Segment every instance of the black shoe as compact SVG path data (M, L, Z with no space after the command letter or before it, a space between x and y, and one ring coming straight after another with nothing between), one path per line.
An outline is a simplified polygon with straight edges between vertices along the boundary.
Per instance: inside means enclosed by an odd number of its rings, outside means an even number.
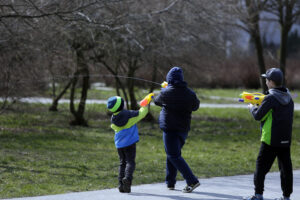
M123 183L120 183L118 187L120 193L124 193Z
M123 185L123 189L125 193L130 193L131 191L131 181L126 178L123 178L122 181Z
M197 183L189 185L188 185L181 191L184 193L189 193L193 191L193 190L199 186L200 186L200 182L197 182Z
M170 185L172 184L169 185L168 183L167 188L170 190L174 190L175 189L175 185Z

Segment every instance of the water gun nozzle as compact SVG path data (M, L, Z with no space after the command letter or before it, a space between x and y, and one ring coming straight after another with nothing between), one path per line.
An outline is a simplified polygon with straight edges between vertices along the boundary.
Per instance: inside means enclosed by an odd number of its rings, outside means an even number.
M154 97L154 93L152 93L148 94L141 102L140 100L140 106L144 107L148 105Z

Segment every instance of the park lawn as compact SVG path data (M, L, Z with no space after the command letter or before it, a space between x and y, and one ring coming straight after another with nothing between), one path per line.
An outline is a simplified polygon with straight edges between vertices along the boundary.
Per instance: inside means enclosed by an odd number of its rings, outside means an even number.
M16 104L0 116L0 198L22 197L54 194L81 191L86 191L117 187L118 165L118 158L113 139L114 134L110 128L110 117L106 111L105 105L87 105L85 117L89 120L89 127L70 127L67 122L71 119L67 105L59 105L59 112L48 112L49 105L33 104ZM246 109L223 109L201 108L193 114L192 127L182 153L184 157L194 172L199 178L243 174L253 174L255 167L255 161L260 146L259 123L254 121ZM157 123L139 122L140 141L137 146L136 170L134 174L134 185L159 182L164 182L166 154L165 156L162 140L162 134L158 127ZM295 114L292 150L293 169L300 169L300 140L300 114L298 110ZM151 113L157 118L160 108L152 106ZM275 164L271 171L277 171L278 169ZM178 173L178 179L182 180L182 176Z

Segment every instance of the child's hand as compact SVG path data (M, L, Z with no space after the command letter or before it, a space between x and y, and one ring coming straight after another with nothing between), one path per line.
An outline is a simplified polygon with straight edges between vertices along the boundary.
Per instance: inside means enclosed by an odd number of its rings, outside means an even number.
M248 109L250 110L255 106L253 104L248 104Z

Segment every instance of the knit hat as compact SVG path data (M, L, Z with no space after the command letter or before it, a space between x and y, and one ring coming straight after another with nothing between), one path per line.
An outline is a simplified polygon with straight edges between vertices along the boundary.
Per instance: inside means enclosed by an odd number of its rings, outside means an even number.
M110 97L107 101L107 107L109 111L114 113L115 112L122 110L124 105L124 101L121 97L117 96L112 96L114 97Z

